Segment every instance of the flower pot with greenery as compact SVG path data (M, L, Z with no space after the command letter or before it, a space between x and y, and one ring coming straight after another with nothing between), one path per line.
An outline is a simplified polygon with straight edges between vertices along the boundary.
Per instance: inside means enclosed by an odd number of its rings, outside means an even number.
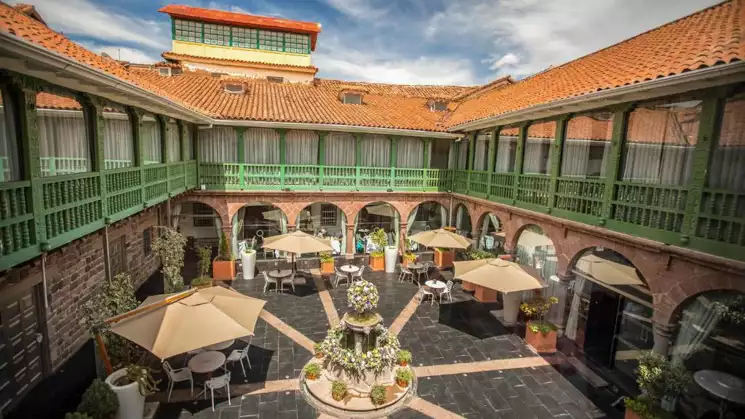
M117 396L119 409L115 419L142 419L144 410L145 397L152 394L157 390L157 383L153 378L150 369L137 365L133 364L114 372L106 378L106 382Z
M84 393L77 408L77 414L81 414L94 419L114 419L119 407L119 402L117 396L111 388L111 387L99 379L95 379Z
M388 244L387 236L384 230L380 228L376 228L371 234L371 240L376 249L370 253L370 266L373 271L381 271L385 269L385 252L384 250Z
M198 260L197 262L198 276L190 281L191 288L205 288L212 285L212 278L210 275L210 271L212 263L212 252L211 247L203 246L201 247L197 247L196 250Z
M409 263L413 263L417 260L417 255L409 251L408 251L403 254L402 259L402 266L407 267Z
M184 264L185 249L187 241L185 237L175 229L168 227L159 227L163 232L152 243L152 249L154 254L161 258L162 267L161 272L163 275L165 293L170 293L182 291L184 287L183 278L181 274Z
M319 254L320 268L321 274L334 274L334 258L330 252L321 252Z
M323 345L322 342L318 342L314 344L314 354L316 358L320 358L319 359L324 357L323 349Z
M306 365L303 369L304 374L306 379L312 380L316 380L320 377L321 369L321 365L315 362Z
M524 303L520 305L520 310L528 316L530 320L527 325L526 332L525 341L535 349L538 353L551 353L556 352L556 343L557 337L556 330L556 326L544 319L552 305L558 303L558 299L554 297L545 298L539 297L535 299Z
M400 351L396 352L396 363L401 366L404 367L410 364L411 362L411 352L410 352L405 349L401 349Z
M387 399L387 390L385 386L379 385L373 385L370 394L371 401L374 405L378 406L384 404Z
M648 398L653 408L668 412L674 412L680 396L686 392L692 381L692 376L682 363L673 363L666 357L649 351L640 357L637 369L637 383L644 397Z
M411 381L413 376L412 371L408 368L399 368L396 372L395 380L397 385L403 389L404 388L408 387Z
M223 232L220 241L218 254L213 263L213 279L215 280L232 281L235 277L235 258L232 252L225 232Z
M450 267L453 265L454 257L454 252L452 249L442 248L435 248L434 253L434 263L441 269Z
M338 401L342 401L346 397L348 389L346 384L340 381L334 381L332 384L332 396L334 400Z
M625 398L624 403L626 408L625 412L624 419L674 419L675 415L662 409L649 397L643 395L635 398Z
M465 255L466 259L471 260L477 260L493 258L493 255L485 251L476 249L473 249L466 252L465 251ZM462 289L468 291L476 291L477 287L473 284L465 281L462 284Z
M254 279L257 252L252 248L247 248L241 252L242 278L246 280Z

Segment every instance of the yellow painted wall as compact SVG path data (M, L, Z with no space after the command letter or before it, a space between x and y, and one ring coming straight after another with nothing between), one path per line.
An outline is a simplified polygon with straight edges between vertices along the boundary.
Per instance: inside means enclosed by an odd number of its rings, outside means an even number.
M189 60L183 60L182 63L188 68L192 70L203 70L213 72L226 73L233 76L253 77L258 78L264 78L272 76L284 78L286 82L303 83L311 83L314 79L314 75L287 70L270 69L250 68L222 65L190 62Z
M173 53L203 57L252 61L279 64L302 66L311 66L311 58L310 54L303 54L279 52L254 50L234 47L229 47L201 44L174 40L172 46Z

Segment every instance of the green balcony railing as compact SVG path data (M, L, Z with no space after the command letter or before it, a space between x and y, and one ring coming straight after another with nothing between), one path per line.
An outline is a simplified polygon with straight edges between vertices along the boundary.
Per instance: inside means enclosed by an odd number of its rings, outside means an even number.
M128 167L105 170L102 177L99 172L84 172L44 176L39 181L38 205L33 202L35 194L30 181L0 182L0 271L37 256L42 252L61 246L103 227L107 222L115 222L138 212L149 206L162 202L174 195L197 186L196 161ZM40 209L34 213L34 206Z
M550 195L549 187L552 179L548 175L530 174L523 174L518 177L517 193L516 200L531 205L531 207L548 207L550 200Z

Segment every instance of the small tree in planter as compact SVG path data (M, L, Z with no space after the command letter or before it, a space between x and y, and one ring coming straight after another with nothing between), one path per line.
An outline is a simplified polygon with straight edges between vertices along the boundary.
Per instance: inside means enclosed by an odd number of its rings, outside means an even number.
M409 251L406 251L402 257L402 266L407 267L409 263L413 263L417 260L417 255Z
M399 387L404 388L408 387L413 377L412 372L409 368L399 368L396 372L396 382Z
M322 342L318 342L314 344L314 349L315 357L321 359L319 358L323 358L324 354L323 351L323 344Z
M212 285L212 278L210 275L210 271L212 264L212 251L210 247L206 246L201 246L196 248L196 252L198 260L197 262L198 276L191 281L192 288L204 288Z
M626 409L624 419L675 419L675 415L669 412L663 410L649 397L643 395L635 398L625 398L624 402Z
M685 392L692 381L692 377L689 371L681 364L673 363L664 356L649 351L640 358L637 373L637 382L644 398L640 400L637 398L636 403L631 402L632 408L641 406L645 403L650 404L649 412L656 409L670 412L674 412L679 396Z
M385 386L379 385L373 385L370 394L371 401L375 406L381 405L385 403L387 398L387 391Z
M231 281L235 278L235 257L232 252L225 232L222 231L217 258L213 262L213 279Z
M558 303L558 299L555 297L544 298L540 297L524 303L520 305L520 310L528 316L530 320L527 325L526 332L525 341L539 352L556 352L556 326L544 319L552 305Z
M340 381L334 381L332 384L332 397L337 401L341 401L346 397L348 389L346 384Z
M406 366L411 362L412 356L411 352L407 350L398 350L396 358L398 365L405 367Z
M384 257L385 253L384 249L388 244L388 239L386 234L384 230L380 228L376 228L371 235L371 240L375 246L377 250L372 251L370 255L370 265L373 271L380 271L384 270L385 266Z
M150 369L139 365L131 364L125 368L120 369L114 372L106 378L106 382L112 389L117 396L119 404L119 409L117 417L121 419L138 419L143 417L145 397L156 392L159 381L154 380Z
M152 242L152 249L155 254L161 258L162 265L161 270L164 282L164 289L166 293L182 291L184 287L181 272L184 265L184 260L185 248L187 240L183 235L174 229L169 227L159 227L164 232Z
M77 411L88 416L92 419L113 419L119 407L119 403L116 395L109 386L99 379L95 379L84 393L80 403L77 408Z
M306 365L303 369L304 375L305 373L305 378L311 380L315 380L320 377L321 369L321 368L320 364L314 362Z
M334 258L330 252L319 252L320 269L322 274L334 274Z

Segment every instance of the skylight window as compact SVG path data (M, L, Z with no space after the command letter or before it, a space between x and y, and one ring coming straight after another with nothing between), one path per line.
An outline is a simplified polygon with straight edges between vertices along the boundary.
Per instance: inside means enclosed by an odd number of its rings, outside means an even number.
M446 101L436 100L430 100L429 105L431 111L434 112L438 112L447 111L448 109L448 104L450 104Z
M350 92L345 92L342 96L342 103L346 104L350 104L361 105L362 103L362 94L358 93Z
M159 75L163 76L168 77L172 75L170 67L159 67L158 69Z
M245 92L245 85L241 83L227 83L224 85L224 89L226 93L237 94L241 94Z
M274 83L282 83L284 82L284 78L283 77L273 76L267 76L267 81Z

